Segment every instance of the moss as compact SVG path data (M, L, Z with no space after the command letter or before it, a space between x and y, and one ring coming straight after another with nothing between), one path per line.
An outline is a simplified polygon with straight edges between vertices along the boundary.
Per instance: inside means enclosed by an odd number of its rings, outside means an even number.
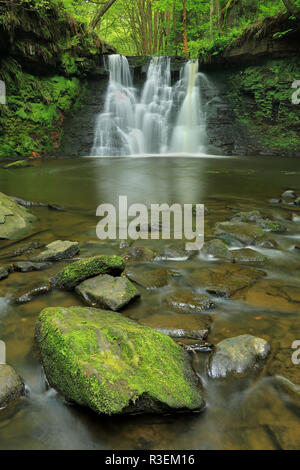
M32 166L30 162L27 160L18 160L20 161L15 161L11 163L4 165L3 166L4 169L9 169L29 167Z
M63 289L72 289L81 282L88 278L102 274L119 274L125 269L125 261L120 256L111 256L102 255L78 261L68 266L54 277L51 281L53 286Z
M62 125L65 114L79 107L85 91L85 85L80 83L80 79L74 78L70 79L60 76L37 78L32 75L20 72L18 81L10 80L7 84L7 105L0 107L0 157L29 156L33 154L48 154L59 147L62 135Z
M203 408L203 400L196 385L187 354L170 338L150 328L142 326L118 314L90 308L72 307L67 309L58 307L42 310L36 329L36 337L40 350L42 359L49 382L65 396L79 404L88 406L98 413L115 414L126 412L138 400L148 396L149 403L161 403L166 409L191 410Z
M236 117L242 129L253 134L262 152L282 155L299 153L300 143L300 106L293 105L292 100L293 89L292 85L300 74L300 58L290 58L288 59L268 60L262 65L248 67L233 74L227 73L227 86L226 96L233 106Z

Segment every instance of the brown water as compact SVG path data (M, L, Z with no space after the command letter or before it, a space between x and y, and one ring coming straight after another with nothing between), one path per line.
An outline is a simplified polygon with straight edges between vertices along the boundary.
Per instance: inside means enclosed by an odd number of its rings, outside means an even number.
M28 240L38 240L44 244L57 239L67 239L82 242L81 256L103 253L122 253L117 242L101 242L96 239L96 208L101 203L117 203L119 195L127 195L130 203L205 203L209 210L206 220L206 235L210 235L214 222L230 218L234 210L260 209L263 213L283 220L288 230L284 235L269 235L278 244L276 249L263 249L269 260L264 268L268 276L246 291L240 293L230 300L216 300L217 306L212 313L214 323L209 342L216 343L222 339L240 334L249 333L266 338L272 345L272 354L260 376L254 380L230 380L222 384L208 380L205 371L208 354L199 354L192 359L206 390L207 409L201 415L157 416L141 416L121 418L100 417L84 409L67 404L55 391L46 389L42 370L35 355L33 339L35 322L40 311L46 306L69 306L81 303L73 294L55 291L48 295L38 297L28 304L16 305L9 302L9 298L17 293L23 293L40 284L61 268L63 263L54 264L49 270L36 273L13 274L0 283L0 338L7 343L7 362L15 367L26 381L28 393L19 403L0 412L0 449L295 449L300 448L300 400L287 394L278 384L276 373L300 385L300 367L291 363L292 341L300 339L299 296L300 253L293 249L300 236L300 218L295 211L269 206L268 199L279 196L284 190L291 187L299 190L300 161L295 159L253 158L122 158L56 160L37 162L34 168L11 171L0 170L0 191L28 200L61 205L67 208L65 212L50 211L46 208L35 208L30 210L40 218L35 234ZM163 298L169 291L189 285L189 274L200 266L215 263L196 256L187 261L161 261L155 263L180 272L167 287L151 291L140 288L141 300L127 307L123 313L136 320L154 313L164 313ZM13 261L12 252L26 242L15 243L2 241L0 247L0 265ZM144 241L136 243L157 250L163 242Z

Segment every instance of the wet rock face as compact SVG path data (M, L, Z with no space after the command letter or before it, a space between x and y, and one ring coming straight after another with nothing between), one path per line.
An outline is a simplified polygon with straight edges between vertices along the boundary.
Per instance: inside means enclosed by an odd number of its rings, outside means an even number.
M190 281L191 285L205 289L209 293L222 297L230 297L243 288L249 287L258 280L265 276L264 271L256 269L239 266L235 264L231 264L227 263L227 264L217 266L211 269L200 268L190 276Z
M58 261L58 260L71 258L79 253L79 242L64 241L58 240L51 243L46 246L46 250L41 253L35 257L35 261Z
M203 294L199 294L190 289L181 289L183 290L178 290L172 294L169 295L165 300L166 305L171 309L181 313L200 313L203 311L211 309L215 307L214 303L208 296Z
M144 265L138 265L136 266L130 266L126 269L125 273L126 277L137 284L145 288L150 289L160 288L167 285L169 280L169 270L164 268L157 267Z
M25 390L24 384L21 378L12 367L8 365L0 364L0 409L6 406L11 402L15 401L23 395Z
M93 306L98 305L105 308L108 308L114 311L118 311L126 305L132 300L140 295L136 288L128 279L121 277L116 278L105 274L87 280L78 285L75 290L88 304Z
M156 314L140 320L140 323L146 326L153 328L162 333L174 338L189 338L199 340L205 340L210 332L212 322L212 318L208 315L204 314L187 314L183 315L179 314Z
M86 406L98 413L110 415L129 413L159 413L183 411L198 411L203 408L204 402L186 352L181 349L171 338L152 329L138 324L116 313L97 309L77 307L66 308L58 307L43 310L36 325L36 339L49 383L66 397L80 405Z
M224 378L228 376L235 376L239 377L243 376L248 372L260 369L270 352L270 345L263 339L255 337L251 335L242 335L237 337L226 339L218 344L214 353L210 359L208 367L208 374L212 379Z
M33 224L37 219L25 209L18 204L11 198L0 192L0 239L15 239L19 237L23 234L29 232L33 229Z

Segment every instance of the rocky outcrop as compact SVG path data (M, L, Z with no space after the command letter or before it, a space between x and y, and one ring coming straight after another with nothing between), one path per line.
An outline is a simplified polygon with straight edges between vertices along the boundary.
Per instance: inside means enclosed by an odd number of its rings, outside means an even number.
M116 313L90 308L74 307L68 308L58 307L43 310L36 325L36 339L49 384L67 398L80 405L87 406L97 413L111 415L130 413L159 413L185 411L199 411L203 409L204 402L186 352L181 349L171 338L152 329L138 324Z

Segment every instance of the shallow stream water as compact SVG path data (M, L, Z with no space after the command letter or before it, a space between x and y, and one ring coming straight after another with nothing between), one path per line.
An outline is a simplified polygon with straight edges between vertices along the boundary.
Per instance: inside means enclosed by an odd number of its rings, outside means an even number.
M215 222L228 220L236 211L256 209L281 221L288 230L283 234L269 234L268 238L276 242L276 247L259 249L269 258L263 269L268 275L244 292L239 292L231 300L216 299L216 309L209 312L215 321L208 341L214 344L225 338L248 333L267 339L272 346L272 353L260 376L247 380L231 380L221 383L209 380L205 371L208 355L203 353L193 356L193 364L203 382L207 407L203 413L172 416L136 416L117 418L100 417L85 409L69 405L53 390L46 388L42 369L36 356L33 339L35 321L43 307L81 305L81 300L71 293L56 291L38 297L26 304L16 305L10 301L13 295L21 294L42 283L64 266L65 262L55 263L46 271L31 273L14 273L0 283L0 338L7 344L7 362L21 374L27 384L27 395L16 404L0 412L0 449L300 449L300 399L287 394L278 384L276 374L300 385L300 365L292 365L292 342L300 338L300 251L293 248L300 243L300 211L269 205L269 199L278 197L286 188L300 189L300 160L261 157L254 158L183 158L162 157L156 158L88 158L38 161L30 168L8 171L0 170L0 191L30 201L36 201L64 206L65 211L59 212L40 207L29 209L40 218L34 233L28 239L16 242L0 241L0 264L4 265L16 260L11 253L29 241L36 240L44 244L59 239L81 241L81 256L100 254L126 254L126 249L120 250L118 241L102 242L96 238L96 207L102 203L117 204L120 195L128 196L128 203L143 203L148 206L153 203L204 203L208 209L205 223L206 237L210 236ZM140 287L141 299L125 308L122 313L136 320L164 312L163 298L171 291L188 286L190 274L200 266L209 266L217 262L197 255L188 260L159 260L153 262L178 272L167 287L149 291ZM134 244L157 250L167 241L143 241Z

